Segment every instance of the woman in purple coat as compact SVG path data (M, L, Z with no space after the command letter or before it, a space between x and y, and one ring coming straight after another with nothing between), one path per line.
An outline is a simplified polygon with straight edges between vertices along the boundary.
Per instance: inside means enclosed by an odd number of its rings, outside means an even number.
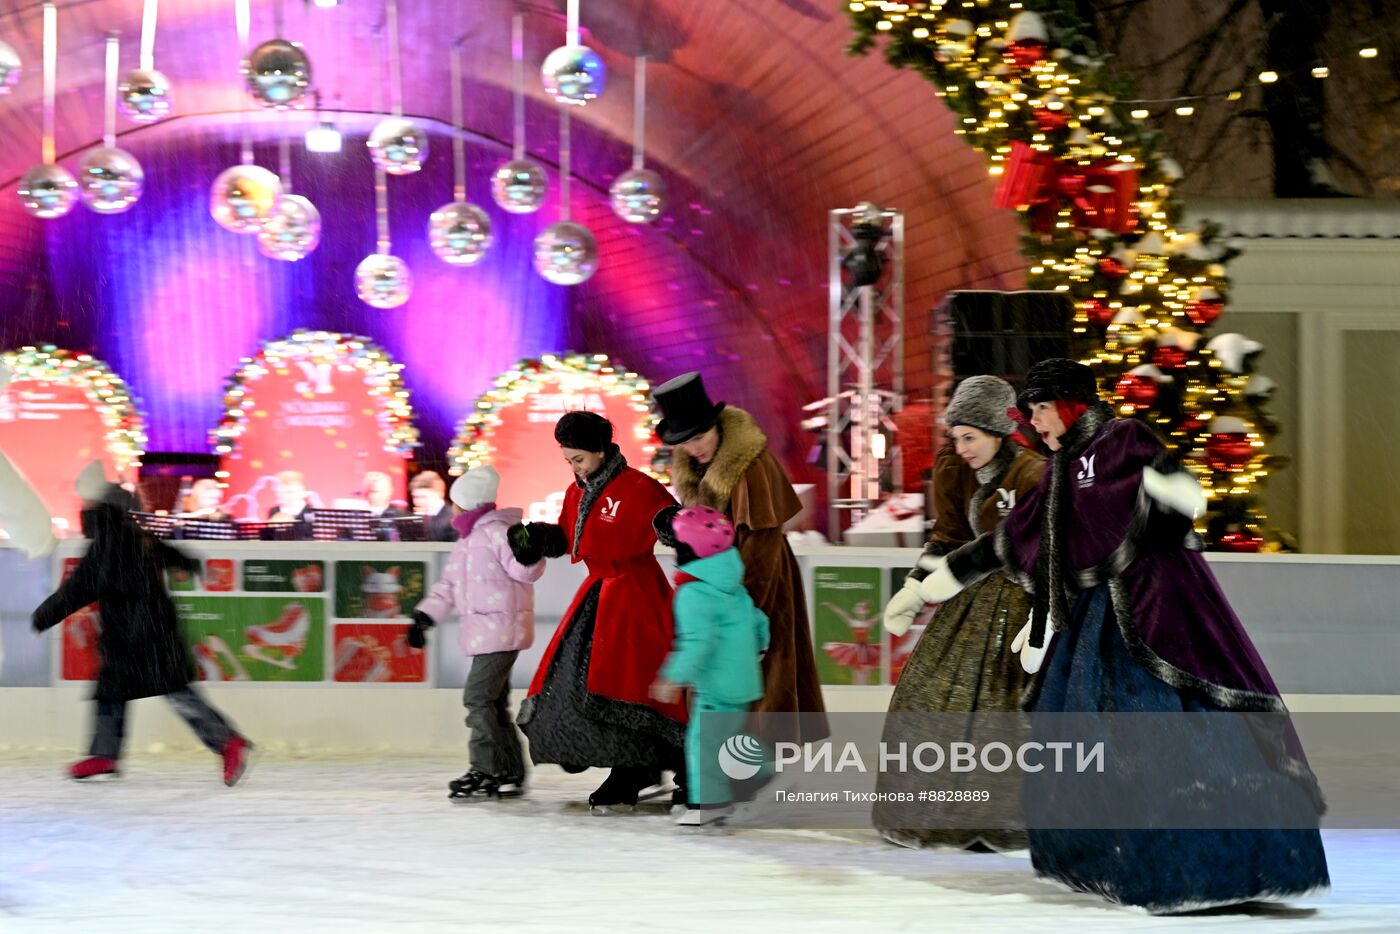
M1330 883L1316 820L1325 805L1270 675L1200 553L1191 520L1205 509L1205 495L1144 422L1115 418L1111 406L1098 400L1095 376L1087 365L1054 358L1032 367L1016 405L1054 452L1050 470L997 529L941 559L927 559L924 599L941 601L992 570L1003 570L1032 592L1032 615L1010 646L1029 673L1044 670L1029 690L1025 706L1035 714L1114 714L1079 720L1110 735L1109 775L1101 779L1046 771L1026 776L1024 799L1033 864L1040 874L1113 901L1163 914L1258 900L1280 900L1324 888ZM1211 717L1116 717L1121 713L1217 714ZM1068 719L1041 716L1032 723L1033 734Z

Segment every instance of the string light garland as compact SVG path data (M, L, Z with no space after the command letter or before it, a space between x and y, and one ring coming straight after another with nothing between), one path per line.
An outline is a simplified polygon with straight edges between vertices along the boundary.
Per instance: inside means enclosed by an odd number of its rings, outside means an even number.
M0 353L0 359L12 371L13 381L34 380L76 385L83 390L99 415L106 430L106 448L114 457L117 474L139 466L148 439L144 431L144 420L126 383L104 363L87 354L73 352L46 344Z
M1257 345L1227 369L1203 338L1229 300L1226 264L1237 251L1216 242L1217 227L1183 230L1175 188L1184 172L1158 149L1160 134L1148 123L1154 103L1190 117L1204 95L1159 102L1120 97L1122 82L1107 70L1103 56L1063 3L998 1L854 2L846 4L854 35L847 51L865 55L879 43L889 64L921 73L956 116L954 131L986 156L989 174L997 181L996 205L1018 210L1027 229L1022 241L1030 287L1067 293L1076 305L1071 331L1073 354L1094 366L1104 395L1123 416L1137 417L1152 426L1203 484L1212 510L1197 527L1211 547L1259 551L1266 546L1259 490L1270 471L1284 463L1266 450L1279 427L1265 410L1268 392L1248 392ZM1243 98L1240 87L1223 92L1226 101ZM1229 432L1218 430L1221 417L1234 418ZM1053 16L1051 30L1036 10Z
M224 397L224 415L210 437L216 454L230 455L246 429L254 401L253 397L257 381L295 361L330 365L340 369L353 368L359 370L378 404L376 414L385 450L407 458L418 445L419 434L413 423L409 395L400 375L405 365L393 361L387 352L366 337L332 332L301 330L283 339L262 342L260 351L252 358L244 358L226 386Z
M450 472L454 476L492 461L494 431L502 424L501 410L522 403L533 394L548 390L563 392L597 392L614 397L625 397L638 418L634 428L634 437L651 460L648 465L631 465L661 482L669 483L668 468L656 438L657 417L653 412L650 383L635 373L620 368L606 355L565 354L523 359L494 380L493 386L476 401L473 411L460 424L448 453Z

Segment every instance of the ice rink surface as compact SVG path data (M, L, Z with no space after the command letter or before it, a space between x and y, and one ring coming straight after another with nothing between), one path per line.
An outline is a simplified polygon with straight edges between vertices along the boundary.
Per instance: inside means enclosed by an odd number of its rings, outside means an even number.
M1291 904L1162 919L1117 907L1034 878L1028 858L901 849L881 842L873 832L730 829L682 831L660 813L596 817L575 806L604 776L598 770L571 777L550 766L533 773L528 797L508 802L450 803L445 782L465 770L456 759L305 756L267 752L241 787L224 788L214 756L137 753L118 780L82 785L62 777L70 757L54 752L0 753L0 930L8 934L56 930L118 932L463 930L804 932L1063 930L1079 932L1139 930L1393 931L1400 927L1400 832L1327 832L1333 891Z

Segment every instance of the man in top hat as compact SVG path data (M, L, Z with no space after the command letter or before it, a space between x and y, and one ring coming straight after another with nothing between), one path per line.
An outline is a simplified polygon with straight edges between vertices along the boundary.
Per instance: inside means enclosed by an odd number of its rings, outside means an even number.
M744 584L756 605L769 617L771 637L764 663L764 697L754 708L759 712L803 713L799 737L773 737L801 742L827 735L823 701L816 668L801 573L784 532L784 524L801 512L801 504L781 465L767 448L767 438L747 411L711 401L698 371L671 380L652 391L663 416L657 431L662 442L674 448L671 473L674 492L684 506L703 505L723 511L735 525L737 545L745 566Z

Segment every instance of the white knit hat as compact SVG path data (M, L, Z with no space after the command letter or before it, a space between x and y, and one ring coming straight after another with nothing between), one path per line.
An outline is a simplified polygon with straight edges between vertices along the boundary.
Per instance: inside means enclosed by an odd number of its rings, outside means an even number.
M453 503L464 510L472 510L486 504L495 502L499 485L499 473L492 467L488 465L470 469L454 481L450 490L450 498Z

